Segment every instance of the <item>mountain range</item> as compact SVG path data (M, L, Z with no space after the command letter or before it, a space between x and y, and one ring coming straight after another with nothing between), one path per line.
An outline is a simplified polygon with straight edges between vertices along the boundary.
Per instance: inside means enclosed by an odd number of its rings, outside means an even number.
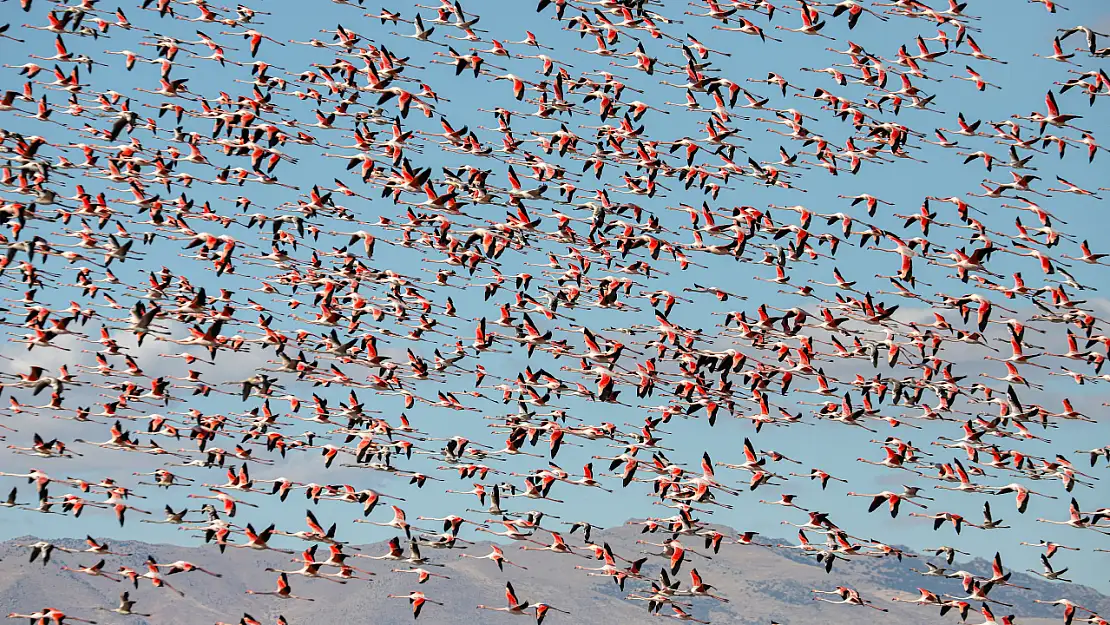
M273 591L277 576L264 568L298 569L294 555L233 549L221 554L214 546L194 547L126 541L110 543L111 550L131 555L106 557L105 571L114 573L121 563L141 571L148 555L163 563L185 560L223 575L219 579L197 572L176 574L166 579L186 594L184 598L141 579L137 590L132 585L61 570L61 566L93 565L102 555L55 552L49 564L29 563L27 545L39 540L28 536L0 543L0 611L29 613L49 605L81 618L133 625L196 625L220 622L237 623L245 611L264 623L272 623L280 613L293 625L317 622L392 624L413 621L406 600L384 598L418 589L445 606L426 605L419 622L449 625L516 622L510 615L474 609L477 604L504 607L504 583L511 580L521 600L543 601L572 614L549 613L545 623L586 625L660 623L646 611L646 603L625 598L648 589L648 581L630 579L622 592L610 578L589 576L574 566L599 567L600 562L584 557L521 550L519 544L503 545L506 557L527 570L507 565L502 573L492 561L458 557L464 551L425 548L422 554L441 566L426 566L429 570L452 577L449 584L435 578L418 587L415 575L392 573L391 568L409 568L402 563L352 558L353 565L377 573L371 580L352 580L344 584L290 575L293 593L314 598L313 602L247 595L247 589ZM710 557L692 555L676 577L687 588L692 567L729 602L694 597L692 614L699 619L736 625L821 623L847 625L859 622L910 625L959 621L957 616L938 617L938 608L896 603L891 597L915 598L918 586L955 596L964 596L958 580L921 576L910 568L924 569L925 556L839 559L830 575L813 558L785 549L724 544L717 555L702 549L701 539L682 538L684 545ZM1015 605L993 607L996 615L1016 614L1020 625L1058 622L1062 608L1033 603L1032 599L1053 600L1066 597L1093 610L1110 615L1110 599L1086 586L1050 582L1015 571L1010 583L1029 588L995 587L990 598ZM592 534L595 544L608 543L617 554L637 560L640 551L659 549L636 541L662 542L664 534L641 534L638 526L628 525ZM830 590L839 585L847 585L890 613L813 601L812 589ZM132 609L152 616L122 616L98 610L97 606L113 608L124 589L139 603ZM947 568L990 576L990 562L981 560L957 561ZM664 559L652 556L642 570L646 578L657 579ZM347 547L345 551L376 555L386 552L384 543ZM483 555L489 552L489 542L466 546L465 554ZM298 551L308 545L287 539L271 541L277 546ZM58 539L50 541L65 547L85 549L84 540ZM758 537L768 544L795 542ZM973 614L968 622L982 620Z

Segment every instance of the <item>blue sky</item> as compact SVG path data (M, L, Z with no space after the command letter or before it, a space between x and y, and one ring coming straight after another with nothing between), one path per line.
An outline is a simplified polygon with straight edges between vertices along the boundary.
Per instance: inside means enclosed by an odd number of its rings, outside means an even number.
M814 483L793 479L783 489L762 489L728 501L736 509L719 511L703 518L744 530L756 530L771 536L792 536L794 532L778 523L782 518L801 522L804 516L755 503L758 499L776 499L779 492L795 493L801 506L832 512L837 522L852 534L919 548L947 543L985 558L1002 549L1008 566L1017 569L1037 567L1037 550L1015 547L1018 540L1036 541L1041 536L1086 549L1080 554L1064 554L1065 561L1082 579L1106 592L1110 587L1104 576L1105 556L1085 550L1107 544L1089 532L1059 530L1049 533L1048 528L1032 521L1037 517L1060 519L1067 517L1066 495L1057 484L1033 484L1062 498L1058 501L1035 500L1024 517L1014 510L1011 496L991 498L996 517L1002 517L1015 528L993 532L968 531L956 538L947 527L934 534L927 524L900 517L896 522L881 513L866 515L866 500L844 499L844 485L832 485L823 493ZM929 73L945 79L943 83L915 80L915 86L938 94L935 104L944 114L904 110L897 119L928 135L934 127L954 128L958 111L968 120L999 121L1012 113L1042 110L1045 90L1054 82L1068 79L1064 66L1029 56L1033 53L1049 54L1054 29L1082 23L1106 29L1110 16L1098 3L1076 3L1070 10L1050 17L1041 6L997 1L974 2L968 11L983 16L984 31L972 34L987 53L1010 61L1006 65L976 61L970 63L988 79L1004 89L977 93L969 83L947 79L950 74L960 73L968 57L944 57L954 68L925 67ZM835 178L817 170L807 171L798 184L809 192L767 189L740 182L710 205L723 207L803 204L817 213L848 212L860 218L897 231L902 224L888 213L915 213L925 195L948 196L977 191L981 179L1007 180L1007 169L985 172L978 161L961 166L962 157L934 146L913 153L929 163L904 162L865 165L857 177L844 172ZM811 426L769 427L756 434L748 421L722 418L712 430L704 419L676 419L660 429L667 430L666 445L677 450L667 454L673 460L695 468L704 449L717 461L737 461L742 440L747 436L761 450L775 450L805 462L803 467L779 465L775 472L802 472L815 465L851 482L851 489L868 493L897 486L906 476L854 462L860 456L876 460L883 454L877 445L867 443L874 435L806 417ZM685 16L686 24L670 26L667 31L679 35L688 30L710 47L731 52L731 58L711 57L724 75L738 82L774 71L811 91L818 86L859 99L867 93L857 86L841 91L827 76L796 71L801 66L821 68L847 59L824 51L826 46L844 50L848 39L886 58L893 58L898 45L904 42L911 50L915 33L931 34L920 20L894 19L883 25L866 15L851 34L843 21L830 19L825 31L838 39L834 42L785 32L772 33L786 40L784 44L761 43L753 37L710 30L707 20ZM352 7L321 3L313 6L310 14L290 14L273 7L260 30L281 41L331 37L316 31L340 24L388 47L399 56L413 56L413 62L428 67L418 75L451 102L438 105L455 127L497 126L492 116L475 110L495 104L530 113L531 105L514 103L507 83L488 84L476 81L466 73L456 78L450 68L426 63L434 47L386 36L393 29L409 34L411 26L383 27ZM697 256L691 260L708 265L708 269L695 268L683 275L671 264L657 265L672 275L658 279L653 286L677 292L692 282L715 285L750 298L745 302L730 301L724 306L704 296L695 296L696 304L679 304L670 319L683 326L708 330L722 318L707 315L705 311L746 310L750 315L761 301L785 308L802 305L813 313L816 303L776 293L779 287L751 279L773 277L773 268ZM404 486L404 479L337 467L325 472L319 459L312 453L271 468L252 466L252 472L257 479L284 475L298 480L351 484L403 495L410 515L438 516L477 504L474 499L440 494L444 484L430 484L419 492ZM550 55L573 64L575 74L588 68L610 70L606 62L569 50L575 46L591 49L591 40L560 30L559 24L533 12L533 3L472 2L464 3L467 11L483 15L479 26L501 41L523 39L525 27L535 33L540 41L557 49ZM669 512L650 503L642 484L610 495L600 491L559 485L551 496L568 500L566 505L546 505L542 508L567 520L582 518L603 526L621 523L629 517L668 516ZM130 523L121 531L110 517L95 514L79 527L66 518L22 515L19 520L34 520L36 534L57 536L93 533L110 538L126 537L154 541L192 542L180 532L160 526ZM240 267L248 277L226 276L217 281L194 262L185 262L171 255L181 247L161 240L155 250L148 248L145 262L112 267L125 282L163 264L181 272L199 285L240 289L252 283L260 268ZM480 419L477 413L457 413L420 405L407 412L415 427L431 432L466 435L493 446L503 442L503 436L488 433L489 420ZM1106 184L1110 154L1103 153L1089 166L1085 155L1073 147L1060 163L1054 155L1038 155L1034 165L1043 168L1035 172L1045 178L1037 189L1052 185L1052 174L1059 173L1080 186L1091 188ZM1039 456L1068 453L1077 464L1086 465L1086 458L1070 452L1106 444L1103 425L1068 423L1045 434L1053 443L1022 443L1021 450ZM1083 237L1088 232L1098 252L1108 245L1095 243L1107 222L1102 210L1104 203L1088 198L1055 196L1042 204L1067 222L1064 231ZM327 185L337 176L356 189L356 177L342 170L343 160L312 158L314 151L291 146L286 151L302 159L295 168L284 163L276 172L281 180L308 189L314 184ZM97 477L108 474L124 479L130 471L149 471L148 459L89 451L84 461L39 466L54 476ZM870 277L875 273L890 273L897 269L897 256L857 249L854 244L841 246L835 263L847 277L873 290L889 288L884 282ZM1049 386L1044 393L1023 392L1023 397L1055 410L1061 397L1070 397L1078 409L1094 416L1108 395L1097 386L1078 387L1026 369L1022 372ZM221 90L231 93L247 93L249 85L229 83L231 77L248 80L246 69L215 70L208 61L182 60L199 68L173 73L177 77L188 77L191 90L211 97ZM79 437L102 441L104 428L57 423L45 415L30 417L24 415L2 422L22 430L19 436L9 434L9 442L20 444L30 431L48 431L67 439ZM97 88L111 88L124 93L137 86L150 88L157 82L157 68L142 64L129 74L118 71L120 57L110 57L113 69L97 68L91 76L81 74ZM747 85L754 93L772 97L771 106L798 108L820 119L811 126L828 137L831 143L842 145L851 128L819 113L812 101L782 97L768 85ZM650 111L642 121L653 138L664 139L702 135L698 124L705 116L674 110L666 116ZM662 210L683 201L698 206L703 198L699 193L681 191L675 180L664 181L674 192L653 199L610 194L614 201L632 200L657 213L668 227L687 225L686 215ZM480 288L442 291L436 299L452 296L460 312L457 333L468 342L473 330L472 317L496 317L496 307L482 301ZM757 160L777 160L777 147L784 144L791 153L800 149L753 120L737 122L742 133L753 138L746 151ZM308 62L328 63L330 55L301 46L279 47L265 41L259 57L292 71L300 71ZM600 406L565 397L555 403L569 407L572 414L592 423L602 420L639 425L644 411ZM568 311L578 322L596 330L639 323L652 324L650 305L639 299L640 312L619 314L589 310ZM245 191L257 205L270 208L294 199L294 194L282 189L251 186L242 189L193 187L188 194L199 201L238 192ZM347 540L368 541L389 537L390 532L362 525L345 525L342 520L354 517L354 510L327 501L319 506L321 520L340 521L340 532ZM552 370L570 363L538 353L529 361L519 349L510 356L481 360L493 375L513 376L527 364ZM271 500L257 496L250 499L263 507L244 518L260 524L269 516L287 529L297 529L301 523L300 502L278 507ZM372 266L392 268L420 278L421 255L408 250L379 244ZM1110 127L1104 101L1089 108L1081 95L1071 92L1057 98L1062 109L1085 115L1080 125L1096 131ZM682 91L659 86L656 79L635 74L630 70L616 70L633 87L646 91L636 98L652 103L683 100ZM995 231L1012 232L1013 218L1020 215L1025 224L1035 223L1031 215L999 208L997 201L971 197L972 204L988 213L982 220ZM262 356L254 353L242 360L223 354L204 376L213 380L236 380L245 377L244 369L260 365ZM0 41L0 57L17 60L28 51L48 56L53 36L44 33L24 31L16 35L27 39L26 49L9 41ZM155 23L159 32L194 40L195 23L155 18L134 8L125 10L137 25ZM932 509L956 511L977 522L983 495L940 494ZM118 36L113 30L113 38L96 41L68 38L70 48L99 58L100 51L134 47L133 35ZM896 204L893 208L884 206L872 221L860 210L851 211L837 195L853 195L866 192ZM969 289L919 261L918 276L935 287L920 292L964 293ZM428 144L420 155L412 155L413 163L433 168L454 167L473 160L442 152ZM992 269L1007 276L1014 270L1021 270L1028 281L1038 284L1042 281L1034 261L1003 256L992 263ZM591 455L607 455L596 443L581 448L565 447L556 460L566 470L578 471ZM373 221L378 215L395 216L400 210L386 201L358 202L342 199L340 203L353 207L363 220ZM955 425L947 423L906 434L880 426L880 435L901 435L918 442L934 440L937 435L959 436ZM795 264L790 267L791 283L799 284L808 279L830 280L831 263L810 266ZM1003 367L979 360L979 352L967 353L957 369L970 377L983 370L1001 376ZM5 115L4 126L30 134L56 137L57 129ZM369 390L358 393L372 407L395 417L403 408L398 397L375 397ZM1110 491L1102 479L1093 490L1078 488L1075 494L1086 507L1105 505ZM412 467L448 481L449 487L467 491L470 483L457 481L452 473L431 470L439 463L420 458ZM228 51L228 58L245 59L243 40L217 36L220 26L200 25L200 29L239 51ZM190 404L206 412L226 412L242 410L235 400L212 399ZM552 131L558 124L514 117L513 128L519 138L530 130ZM493 63L526 77L538 67L538 61L494 59ZM26 362L62 362L56 354L25 353L14 345L3 353ZM160 365L153 351L139 361L146 370L181 375L180 362ZM0 454L0 471L21 471L39 461ZM931 313L926 306L886 296L887 303L900 303L906 320ZM543 255L506 256L501 271L508 275L521 270L520 261L543 262ZM311 122L311 106L291 98L277 97L278 103L295 111L299 119ZM1077 266L1072 272L1081 282L1098 286L1105 271ZM439 131L436 119L424 120L414 110L404 125L434 132ZM1 21L19 23L26 19L13 2L0 5ZM1006 149L985 138L962 143L1003 156ZM1084 297L1103 314L1110 312L1110 304L1097 293L1087 292ZM0 537L28 533L23 523L3 523ZM491 206L473 210L473 214L494 220L502 218L502 208ZM338 143L348 143L349 133L311 131L319 137ZM503 462L505 471L521 471L537 465L537 460ZM200 481L223 483L222 473L184 472ZM504 185L505 164L491 162L478 164L494 168L495 184ZM335 404L346 397L347 389L335 387L321 392ZM957 220L950 205L933 204L943 222ZM1058 335L1033 340L1054 351L1063 347ZM941 230L929 237L942 245L953 245L953 233ZM565 120L568 126L597 124L597 118L576 116ZM939 462L962 454L926 446ZM43 301L64 304L73 296L42 293ZM232 162L208 145L203 151L216 163ZM184 489L165 500L176 508L186 504ZM21 78L6 70L4 88L18 88ZM796 214L773 210L778 222L796 223ZM798 20L797 11L774 22L794 27ZM721 469L719 477L746 481L746 475ZM427 383L416 387L420 394L434 397L435 386ZM604 182L617 182L618 170L610 164ZM484 142L500 141L496 133L477 131ZM205 133L208 123L193 121L187 129ZM493 414L493 404L472 400L467 402ZM53 106L63 106L63 99L55 92L47 94ZM664 404L666 389L660 388L651 404ZM161 144L140 131L135 135L148 145ZM837 375L844 378L855 372L839 364ZM469 378L452 382L452 388L469 387ZM651 54L662 54L658 41L649 43ZM399 5L392 8L410 17L412 8ZM669 50L664 60L681 60L676 50ZM199 175L211 176L211 170L185 167ZM80 180L89 190L103 188L95 182ZM163 501L153 499L139 506L158 507ZM813 381L798 380L796 386L810 389ZM545 242L545 251L561 252L558 246ZM532 207L533 213L546 212L546 204ZM421 345L421 354L430 357L430 345ZM463 42L452 42L460 52L468 46ZM18 393L25 403L33 403L27 393ZM394 343L384 347L403 350L404 344ZM288 321L283 330L299 327L296 322ZM869 366L859 372L870 377L874 373ZM580 188L591 188L591 180L582 180ZM626 51L632 46L625 38L620 47ZM989 483L1005 484L1010 479L998 478ZM19 290L10 290L7 297L18 297ZM557 324L538 321L543 329ZM218 204L222 210L230 210L229 203ZM700 102L711 105L710 100L701 95ZM571 335L572 344L579 344L579 337ZM531 53L518 45L513 51ZM930 41L930 49L939 49L939 44ZM897 415L897 407L883 412ZM325 229L346 230L329 224ZM378 519L389 516L384 512L377 512ZM778 406L785 398L771 399ZM930 487L932 481L915 480ZM628 388L621 397L634 395ZM96 332L95 321L87 329ZM446 30L438 28L436 39ZM425 21L432 14L423 10ZM159 122L170 126L168 117ZM566 165L573 171L577 162ZM376 198L374 189L366 194Z

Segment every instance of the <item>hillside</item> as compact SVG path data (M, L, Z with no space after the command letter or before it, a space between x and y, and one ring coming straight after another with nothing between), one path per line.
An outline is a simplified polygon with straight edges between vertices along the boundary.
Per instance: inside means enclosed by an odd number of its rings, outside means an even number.
M19 545L36 541L28 537L0 543L0 611L31 612L48 605L105 623L191 625L238 620L244 610L266 623L283 613L292 625L312 622L369 622L382 625L411 622L407 601L383 599L387 593L404 594L417 588L414 576L390 573L393 563L359 559L354 565L379 573L370 581L351 581L346 584L290 576L294 593L316 598L314 602L247 596L246 589L272 590L276 575L261 570L266 567L297 569L287 554L248 552L231 548L223 556L215 549L129 542L111 543L112 550L131 556L107 556L106 571L114 572L120 563L138 568L149 553L160 562L186 560L223 574L219 579L197 572L174 575L168 580L186 594L183 598L141 579L138 591L122 583L61 571L61 565L91 565L98 555L56 553L49 566L27 562L28 551ZM908 568L924 568L920 558L865 558L838 564L830 576L812 560L785 550L727 545L710 560L695 555L678 576L686 587L693 566L731 602L723 603L705 598L695 600L695 616L718 623L752 625L775 620L785 625L808 623L849 624L866 617L867 622L911 625L942 622L935 609L894 603L890 597L915 595L917 585L939 592L961 594L956 580L921 577ZM505 605L500 589L506 580L512 581L522 599L547 602L574 615L551 614L546 622L587 624L660 622L647 616L644 602L624 600L625 595L647 586L645 581L630 581L624 593L609 579L588 576L573 566L599 567L594 561L568 555L538 554L508 544L505 555L528 570L507 566L502 574L491 561L459 558L457 552L426 549L424 554L445 567L427 567L452 577L449 585L433 578L421 588L431 598L452 607L427 606L420 621L447 625L510 621L509 615L458 608L478 604ZM996 614L1018 613L1024 625L1058 620L1058 609L1031 603L1031 599L1056 599L1065 594L1054 584L1016 572L1011 581L1032 590L998 589L991 596L1016 607L996 609ZM841 584L851 586L891 613L817 603L811 600L811 588L829 589ZM595 542L608 541L617 553L631 556L640 549L638 528L628 526L595 533ZM151 613L151 618L125 617L94 610L94 606L114 607L119 592L129 589L138 601L135 611ZM1088 588L1070 584L1065 595L1085 606L1110 614L1110 599ZM953 568L987 574L990 567L985 561L957 562ZM653 557L645 568L648 576L657 576L662 559ZM383 554L382 544L358 547L363 554ZM477 555L488 553L488 543L478 543L465 552ZM54 540L57 545L84 548L81 540ZM299 550L301 543L274 540L276 546ZM364 585L374 586L373 592L357 592ZM689 538L684 544L700 550ZM647 538L659 542L660 533Z

